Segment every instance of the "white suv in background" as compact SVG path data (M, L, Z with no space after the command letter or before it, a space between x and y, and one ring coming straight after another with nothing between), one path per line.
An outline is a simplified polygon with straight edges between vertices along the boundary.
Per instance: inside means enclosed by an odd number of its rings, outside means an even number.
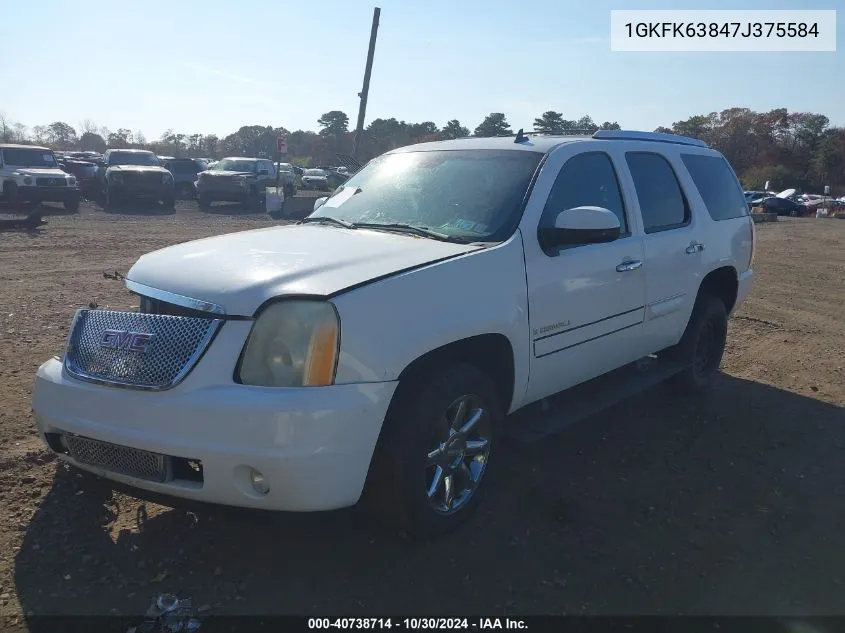
M68 463L140 489L209 502L276 510L315 511L354 505L363 496L414 534L444 533L459 524L485 494L502 433L536 440L662 380L690 392L705 388L719 367L725 345L728 316L745 298L752 281L754 230L738 179L722 155L693 139L653 133L602 130L591 137L526 136L521 132L514 138L471 138L399 148L371 161L298 224L236 233L176 245L142 256L127 274L127 287L140 296L139 312L80 309L74 319L64 357L46 361L38 370L32 399L38 428L46 444Z

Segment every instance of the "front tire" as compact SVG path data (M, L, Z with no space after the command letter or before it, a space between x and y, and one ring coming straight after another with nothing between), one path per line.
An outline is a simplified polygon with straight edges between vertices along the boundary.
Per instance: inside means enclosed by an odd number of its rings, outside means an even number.
M173 211L175 208L175 197L173 196L163 198L162 203L163 208L167 211Z
M494 437L504 417L494 382L474 365L461 363L433 368L400 385L388 413L368 480L367 495L374 509L390 523L411 535L423 538L445 534L457 528L470 516L487 489L481 484L486 480Z
M686 369L672 378L669 384L675 391L690 395L699 393L710 387L714 376L718 371L724 353L727 337L727 325L728 317L725 305L720 298L706 294L698 298L688 325L681 340L673 351L673 357L687 365Z
M104 209L107 211L112 211L116 209L117 203L117 197L115 192L111 187L105 189Z

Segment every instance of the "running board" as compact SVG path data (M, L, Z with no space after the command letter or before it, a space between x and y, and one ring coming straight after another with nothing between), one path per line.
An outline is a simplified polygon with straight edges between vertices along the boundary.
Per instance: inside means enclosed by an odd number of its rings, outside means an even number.
M506 419L504 434L508 438L522 442L534 442L558 433L575 423L599 413L663 382L684 370L687 365L650 356L592 380L529 405L513 413Z

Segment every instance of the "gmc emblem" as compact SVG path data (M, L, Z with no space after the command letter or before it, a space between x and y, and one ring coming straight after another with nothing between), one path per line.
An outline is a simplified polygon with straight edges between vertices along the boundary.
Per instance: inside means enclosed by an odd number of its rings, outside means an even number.
M149 349L150 344L155 335L151 333L136 332L121 330L104 330L100 340L100 346L104 348L124 350L140 353L146 353Z

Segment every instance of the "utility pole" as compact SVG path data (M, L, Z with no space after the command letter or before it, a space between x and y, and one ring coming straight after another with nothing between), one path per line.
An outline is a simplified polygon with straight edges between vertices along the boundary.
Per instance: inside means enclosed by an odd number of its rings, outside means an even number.
M353 158L357 159L360 143L362 139L368 94L372 68L377 34L379 24L380 8L376 7L374 11L370 37L368 54L367 58L362 90L358 95L360 99L359 110L353 149Z

